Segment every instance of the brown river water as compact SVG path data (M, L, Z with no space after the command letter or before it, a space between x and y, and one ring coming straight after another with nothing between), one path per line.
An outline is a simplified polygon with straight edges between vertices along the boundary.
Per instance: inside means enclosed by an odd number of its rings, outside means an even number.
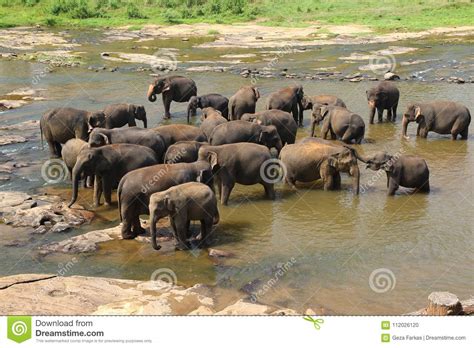
M200 283L215 285L224 296L246 296L242 289L258 294L258 301L295 309L324 308L326 313L349 314L402 314L424 307L430 292L440 290L453 292L463 299L472 295L473 274L473 213L474 125L467 141L451 141L449 137L430 134L429 139L417 139L415 125L409 127L410 140L401 139L401 115L408 102L419 100L446 99L462 102L474 112L474 92L472 84L449 84L445 82L399 81L401 94L397 122L367 125L366 143L355 147L364 154L382 149L394 153L416 154L426 159L430 169L432 191L427 195L399 191L395 197L387 197L385 176L361 167L361 193L357 198L349 191L350 179L344 175L342 191L324 192L320 183L300 185L297 192L281 183L276 185L277 197L275 201L265 200L262 186L236 186L227 207L220 207L221 221L215 230L212 247L234 253L236 257L212 260L204 250L175 251L169 243L158 253L148 245L130 241L115 241L102 244L97 253L75 256L78 261L68 274L73 274L147 280L156 269L169 268L175 272L179 283L185 285ZM32 86L32 79L40 73L41 77L33 87L45 89L46 101L37 102L0 114L0 126L38 118L48 108L65 105L93 110L118 101L140 103L146 106L150 127L160 123L163 110L160 97L154 105L146 100L146 87L152 79L147 72L134 72L131 65L102 61L99 52L106 51L132 52L130 42L101 43L94 35L77 34L78 38L89 44L78 48L87 59L82 68L59 68L43 76L44 64L14 60L0 60L0 96L18 88ZM0 224L0 275L23 273L54 273L74 256L70 255L40 256L35 247L92 230L115 226L119 223L116 208L100 207L92 224L64 234L31 235L29 229L14 229ZM393 44L402 46L431 47L427 50L409 54L402 59L442 59L423 67L401 66L399 73L406 76L417 71L432 69L423 76L433 79L442 76L472 76L473 66L472 46L468 44L428 41ZM0 190L43 191L69 198L69 181L54 185L46 184L40 174L41 165L48 159L47 149L41 150L38 130L30 142L0 147L2 157L33 163L30 167L21 169L8 181L0 183ZM388 43L366 47L328 46L282 57L276 66L298 72L330 65L345 73L354 73L354 64L337 59L354 51L387 48ZM335 94L342 98L350 109L368 119L365 91L376 82L368 81L356 83L333 80L298 80L308 95ZM177 40L154 40L155 47L174 47L179 49L179 59L187 68L186 60L214 61L224 54L255 53L254 57L245 59L239 66L264 67L266 53L256 50L192 49L193 45L210 39L202 38L184 42ZM229 96L249 80L230 72L182 72L178 64L178 73L192 77L197 83L199 94L217 92ZM259 102L258 109L263 109L266 94L296 81L278 78L258 79L263 97ZM371 284L371 274L381 268L389 271L388 284ZM173 122L185 122L186 105L173 103ZM87 70L88 65L119 66L118 72ZM298 139L309 135L309 111L305 111L305 128L298 130ZM21 241L15 246L7 246L13 240ZM80 196L92 194L82 189Z

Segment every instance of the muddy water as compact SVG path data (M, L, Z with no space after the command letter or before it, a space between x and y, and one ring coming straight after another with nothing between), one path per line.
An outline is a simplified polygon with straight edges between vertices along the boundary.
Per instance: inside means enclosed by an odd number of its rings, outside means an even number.
M363 153L384 149L393 153L416 154L426 159L430 168L432 193L412 195L403 190L394 197L387 197L385 175L361 169L361 195L355 198L349 191L350 178L343 176L343 190L336 192L324 192L319 182L302 186L296 192L281 184L277 184L277 200L264 200L263 188L236 186L228 207L221 207L221 221L214 234L212 247L234 253L236 257L218 261L211 260L205 251L174 251L170 242L158 254L149 246L133 241L116 241L103 244L96 254L74 256L78 261L69 274L141 279L148 279L157 268L171 268L176 274L180 284L190 285L198 282L215 285L228 296L235 296L241 287L257 294L259 301L301 310L324 307L328 313L353 314L394 314L405 313L424 306L429 293L436 290L448 290L463 298L472 294L473 203L474 140L453 142L446 137L433 135L427 140L415 138L415 125L409 128L410 140L401 140L401 113L408 102L414 100L449 99L462 102L474 111L474 93L471 84L398 82L402 94L397 122L371 125L367 130L367 143L356 147ZM46 89L47 101L35 103L0 114L2 126L39 118L44 111L52 107L65 105L87 109L99 109L108 104L118 102L142 103L146 106L150 125L159 124L163 110L161 103L150 104L145 97L149 74L129 71L120 65L119 72L91 71L84 68L59 69L42 77L34 87ZM38 236L30 235L28 229L14 229L0 225L0 274L57 272L73 255L39 256L34 247L91 230L118 225L116 209L101 207L93 224L70 233ZM48 186L40 176L40 166L48 157L48 153L40 147L38 132L28 143L0 147L3 156L33 163L31 167L24 168L0 186L0 190L44 191L69 197L69 182ZM367 118L365 91L373 82L351 83L347 82L302 80L306 94L336 94L344 99L349 108ZM282 58L277 68L292 67L297 71L339 64L338 69L344 71L349 66L336 58L352 53L347 47L329 47ZM0 61L0 94L31 85L32 78L41 73L45 65L18 61ZM230 73L188 73L197 82L199 93L219 92L230 97L239 86L249 81ZM133 43L100 43L92 34L79 39L91 44L79 49L86 53L87 64L110 66L97 55L101 51L130 51ZM180 60L218 60L220 55L229 54L228 50L190 50L191 44L175 40L153 41L154 47L178 47L181 51ZM375 292L370 285L370 274L381 267L394 273L386 292ZM263 95L294 81L282 79L260 79L258 83ZM184 122L186 104L172 104L173 122ZM466 47L444 60L466 63ZM249 59L248 64L264 66L263 54ZM307 111L304 129L299 130L298 138L306 137L309 131ZM230 54L255 52L235 49ZM90 196L90 192L79 192L82 197ZM264 97L257 107L263 109ZM285 263L284 272L277 271Z

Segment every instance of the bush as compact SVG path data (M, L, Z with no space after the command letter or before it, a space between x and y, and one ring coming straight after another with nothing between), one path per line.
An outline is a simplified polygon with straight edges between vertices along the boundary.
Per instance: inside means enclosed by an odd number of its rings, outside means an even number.
M55 18L51 17L47 17L45 20L45 25L48 26L56 26L57 22Z
M57 16L62 13L67 14L72 18L77 19L84 19L88 18L101 17L103 16L102 12L92 9L89 4L88 0L54 0L50 8L49 12L53 15Z
M147 18L138 8L134 3L129 3L127 6L127 17L130 19L143 19Z
M163 15L164 19L167 23L173 24L180 23L180 18L178 13L174 10L170 9L166 9L166 10Z

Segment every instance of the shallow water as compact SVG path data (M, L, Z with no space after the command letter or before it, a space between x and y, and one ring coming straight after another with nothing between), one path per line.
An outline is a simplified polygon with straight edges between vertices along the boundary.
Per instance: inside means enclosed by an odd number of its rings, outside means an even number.
M217 249L234 252L235 257L217 261L210 259L205 251L174 251L168 242L158 254L149 246L134 241L116 241L103 244L96 254L74 256L78 260L68 274L75 274L138 279L148 279L157 268L170 268L176 273L179 283L189 285L199 282L237 291L249 282L251 290L258 293L258 301L301 310L324 307L327 313L354 314L397 314L409 312L424 306L429 292L445 289L465 298L472 294L473 203L474 139L470 134L468 141L451 141L448 137L431 134L428 140L415 138L415 124L409 127L410 141L401 139L401 115L408 102L416 100L448 99L460 101L474 111L474 95L472 84L398 82L401 93L397 122L369 125L366 133L367 143L356 148L363 153L384 149L393 153L416 154L426 159L430 168L432 192L428 195L400 192L394 197L387 197L385 175L361 168L361 195L355 198L349 191L350 179L343 175L343 190L324 193L319 182L301 186L296 192L281 184L277 184L277 200L267 201L260 186L235 186L228 207L220 207L221 221L215 231L212 245ZM0 114L0 126L38 118L48 108L65 105L87 109L99 109L108 104L118 102L142 103L146 106L150 127L160 122L163 109L160 100L154 104L147 102L145 94L150 78L147 73L131 72L124 68L114 73L103 71L95 72L80 68L59 68L41 78L34 88L44 88L48 100L32 104ZM28 230L0 226L0 274L57 272L73 255L39 256L34 247L91 230L118 225L117 209L101 207L93 224L66 234L31 236ZM11 180L0 185L0 190L45 191L69 197L69 182L48 186L40 176L40 166L48 157L47 149L41 150L38 131L28 143L0 147L1 154L34 164L17 172ZM353 83L334 81L301 80L306 94L338 94L351 109L368 119L365 90L376 82ZM289 66L296 72L338 62L340 71L345 67L337 58L353 51L352 47L323 47L322 49L286 56L279 62L278 68ZM0 61L0 94L31 85L32 78L44 69L44 64L16 61ZM231 96L239 86L250 82L232 73L187 73L196 81L200 94L216 92ZM255 52L250 50L189 49L196 42L184 43L179 40L152 41L156 47L178 47L187 60L216 60L222 54ZM99 44L91 34L82 39L94 45L79 48L87 54L87 64L104 64L98 53L105 50L127 51L134 43ZM389 291L379 293L372 290L369 284L370 273L381 268L389 269L394 275ZM472 69L472 56L461 43L457 49L450 49L446 62L455 60ZM262 79L258 81L263 95L295 81L285 79ZM173 122L184 122L186 104L172 104ZM298 131L299 139L308 135L309 111L305 112L305 128ZM429 57L436 58L447 47L433 46ZM265 66L258 55L252 66ZM382 49L392 44L383 44L369 49ZM286 264L285 272L277 272L282 264ZM14 246L5 246L14 240L20 241ZM263 109L265 95L257 107ZM82 189L79 196L91 195ZM433 74L441 74L441 64Z

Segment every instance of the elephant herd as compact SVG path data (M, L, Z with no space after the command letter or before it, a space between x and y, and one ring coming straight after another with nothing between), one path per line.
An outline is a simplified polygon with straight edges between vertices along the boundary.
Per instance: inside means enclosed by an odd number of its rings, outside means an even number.
M347 173L352 179L352 191L358 195L360 176L358 161L365 163L373 171L384 170L387 176L388 195L393 195L400 186L414 189L419 192L429 192L429 169L423 158L409 155L393 155L381 151L369 156L362 156L349 143L361 144L364 138L365 122L361 116L349 110L343 100L333 95L306 96L301 85L290 86L269 94L264 111L256 112L256 105L261 93L253 86L243 86L230 99L216 93L198 96L196 82L184 76L167 76L159 78L149 86L147 94L149 101L154 102L157 94L162 94L166 119L171 117L170 108L171 102L188 102L187 121L201 108L201 123L199 127L186 124L170 124L147 129L146 109L141 105L127 104L110 105L102 111L92 112L70 108L56 108L45 113L40 120L41 135L46 139L52 157L61 157L69 171L72 183L71 207L77 200L80 180L84 180L84 187L94 187L93 204L100 205L102 194L106 205L111 204L111 190L116 189L123 239L132 239L145 232L138 217L143 214L149 214L153 248L160 249L156 242L156 222L168 215L179 249L187 249L192 236L189 230L190 221L197 220L201 221L201 234L195 238L201 248L207 246L212 228L219 220L215 187L218 192L221 205L227 204L235 184L248 185L261 184L268 199L275 199L274 181L267 177L264 166L277 162L287 184L296 189L296 182L310 182L321 178L325 191L341 188L341 173ZM433 101L410 104L404 112L402 122L403 136L407 137L408 122L418 123L417 135L426 138L429 131L467 139L471 118L469 110L461 104L448 101ZM367 100L370 111L369 121L372 125L376 110L380 123L385 109L389 121L395 122L400 92L393 82L384 81L367 91ZM296 143L297 128L303 124L303 112L311 109L311 136ZM314 137L316 126L322 122L321 138ZM136 127L135 119L143 121L145 128ZM127 124L131 128L119 128Z

